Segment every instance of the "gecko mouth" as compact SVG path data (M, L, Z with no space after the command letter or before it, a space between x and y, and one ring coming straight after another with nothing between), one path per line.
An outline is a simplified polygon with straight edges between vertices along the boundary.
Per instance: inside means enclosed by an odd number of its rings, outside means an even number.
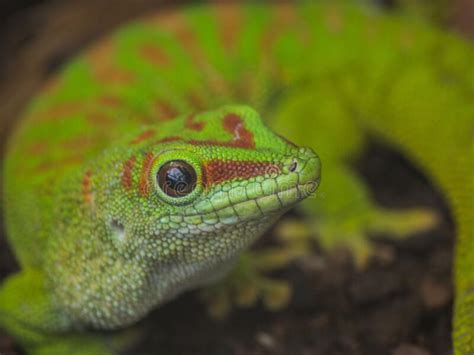
M217 211L217 215L223 215L220 221L223 223L235 223L235 218L228 220L224 210L231 208L238 220L244 221L243 220L263 217L277 213L282 213L310 195L315 192L319 184L319 180L312 182L298 185L270 194L247 200L227 207L222 210Z
M197 211L181 216L172 216L171 219L180 219L182 223L195 226L191 229L197 232L215 232L218 228L257 219L274 217L283 213L302 200L313 194L319 185L320 180L319 178L314 181L296 185L288 188L283 188L275 192L258 196L233 203L229 202L227 205L216 207L211 204L210 210L203 213Z

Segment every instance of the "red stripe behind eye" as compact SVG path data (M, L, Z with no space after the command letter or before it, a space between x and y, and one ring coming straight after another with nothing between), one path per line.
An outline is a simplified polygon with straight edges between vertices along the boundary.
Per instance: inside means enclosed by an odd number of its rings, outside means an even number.
M281 171L279 166L275 164L267 162L239 161L212 160L205 163L203 167L203 182L205 187L208 187L212 185L239 178L246 179L253 177L274 173L278 173Z
M131 158L124 162L123 166L122 175L122 183L123 187L127 190L130 190L132 186L132 174L136 159L136 158L137 157L133 156Z
M141 196L145 197L149 195L151 191L151 185L149 179L149 177L153 162L154 158L154 154L150 152L147 152L143 160L139 183L139 192Z

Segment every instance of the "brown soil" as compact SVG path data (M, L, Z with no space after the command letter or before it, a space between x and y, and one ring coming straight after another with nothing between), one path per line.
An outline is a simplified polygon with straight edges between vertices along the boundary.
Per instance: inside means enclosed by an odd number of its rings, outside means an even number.
M315 250L312 256L293 264L276 275L290 281L295 289L291 304L283 311L271 313L259 306L249 309L235 311L224 322L210 319L193 291L157 310L141 323L146 332L143 341L129 353L154 354L371 354L419 355L451 353L450 327L452 295L451 265L454 233L448 212L439 194L426 180L395 152L375 143L370 146L365 155L355 166L368 181L379 201L384 205L400 207L415 206L430 206L440 211L444 218L439 228L431 232L413 236L405 241L394 241L381 235L373 239L377 250L365 270L359 271L354 267L350 252L341 250L329 254ZM0 142L4 142L8 129L23 105L49 73L79 48L123 20L158 6L156 1L144 0L131 2L117 0L111 8L109 2L96 0L62 2L58 1L45 1L20 11L12 5L0 25L0 53L9 53L0 57ZM0 228L0 281L17 268ZM0 355L20 353L13 340L0 331ZM271 230L262 244L271 243Z

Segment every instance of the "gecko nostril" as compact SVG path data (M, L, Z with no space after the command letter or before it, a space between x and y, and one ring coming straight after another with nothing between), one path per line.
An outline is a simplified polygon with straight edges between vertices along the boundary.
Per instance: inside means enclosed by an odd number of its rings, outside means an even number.
M298 166L298 165L297 161L293 161L290 165L289 167L289 171L291 172L295 172Z

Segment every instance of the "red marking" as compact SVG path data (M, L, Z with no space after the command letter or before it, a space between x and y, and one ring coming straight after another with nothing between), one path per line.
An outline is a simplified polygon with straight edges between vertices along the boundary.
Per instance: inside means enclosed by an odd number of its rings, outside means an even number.
M182 25L175 29L177 39L181 44L184 49L188 51L190 55L194 62L198 63L202 62L203 58L203 54L201 49L197 42L196 36L192 29L188 25L185 20L184 20Z
M273 173L278 173L281 171L279 166L269 162L238 161L214 160L204 163L203 174L203 182L206 187L208 187L212 185L239 178L246 179L253 177L265 175Z
M166 66L170 64L170 60L169 58L164 51L157 46L152 44L148 44L143 46L140 48L140 54L147 60L154 65L159 67Z
M65 102L50 107L46 109L42 113L37 114L38 118L42 121L54 121L58 119L67 118L65 117L70 117L76 113L81 111L84 107L84 103L76 102Z
M132 156L131 158L124 162L122 170L122 183L123 187L127 190L130 190L132 186L132 175L134 166L136 161L136 157Z
M61 147L68 150L78 151L79 150L84 150L92 146L98 140L91 136L78 136L80 137L70 138L66 139L60 142Z
M250 149L254 149L255 145L253 133L245 128L242 118L235 114L230 113L224 119L223 125L225 130L230 133L234 135L233 142L234 146L244 148Z
M151 129L149 129L142 133L137 137L130 142L131 145L134 145L142 142L154 136L155 134L155 130Z
M102 81L120 84L131 84L135 80L135 76L133 73L117 68L111 67L109 68L103 68L103 70L97 71L95 74L100 81Z
M158 118L165 120L175 119L178 115L178 114L177 110L169 103L165 101L161 100L157 100L156 102L156 106L157 110L161 113L162 116Z
M35 143L34 143L29 146L26 148L27 150L30 154L40 154L44 152L48 147L48 143L44 141L40 141Z
M299 22L302 22L295 15L295 10L291 4L282 3L277 5L273 9L273 13L269 22L267 26L264 30L261 39L261 46L263 50L263 54L267 56L271 53L272 48L278 37L283 33L289 28L293 30L299 27Z
M251 149L255 148L254 136L244 125L242 118L235 114L230 113L224 117L223 124L225 130L233 135L232 139L229 141L205 140L185 140L186 143L194 145L212 145L217 146L238 148ZM185 123L186 128L198 131L202 130L205 126L205 122L195 122L195 116L192 115L188 117ZM178 136L169 136L171 137L166 137L157 141L156 144L183 140Z
M89 51L87 56L94 76L100 82L108 82L120 84L129 84L135 81L136 77L134 73L118 67L115 61L116 55L116 47L112 40L106 40L108 41L103 41L98 45L94 46L91 51Z
M68 156L64 158L57 160L49 159L44 161L40 163L34 167L34 171L40 173L48 171L57 171L58 167L65 168L63 167L76 165L82 163L84 158L82 155L76 155L74 156Z
M225 130L233 135L232 141L225 142L213 140L190 140L186 142L194 145L211 145L229 147L249 149L254 149L255 147L254 137L252 132L245 128L244 123L241 117L235 114L231 113L224 117L223 125Z
M187 99L191 107L197 111L201 111L204 110L205 106L203 98L198 94L196 92L192 92L188 94Z
M156 144L172 142L177 141L179 141L183 139L177 136L170 136L161 139L156 142Z
M120 98L115 97L111 96L101 96L99 99L99 103L106 106L113 107L117 107L121 106L122 102Z
M110 117L104 114L100 113L92 113L87 115L87 120L93 123L99 124L102 125L108 125L112 123L113 121L114 120Z
M230 89L222 75L219 71L210 64L212 61L208 59L206 54L203 49L198 38L186 19L182 18L182 22L178 26L174 26L172 33L174 33L184 50L186 50L193 63L199 70L202 74L202 78L207 82L205 86L217 95L230 95Z
M91 187L91 180L92 172L89 170L87 170L84 176L82 183L82 190L84 201L88 204L92 203L93 197L90 189Z
M338 33L342 31L344 24L341 9L338 8L334 6L328 9L326 15L326 24L329 30L334 33Z
M218 34L220 34L221 40L222 45L229 51L233 51L236 45L238 36L244 22L242 16L240 9L236 4L216 4L214 6L217 12L216 18L219 27Z
M186 128L197 131L202 131L203 127L204 129L205 123L203 122L196 122L195 119L195 115L193 114L186 119L185 126Z
M149 152L145 154L145 156L143 160L141 173L139 183L139 192L141 196L146 197L150 194L151 190L150 177L150 173L152 166L154 158L154 157L153 153Z

